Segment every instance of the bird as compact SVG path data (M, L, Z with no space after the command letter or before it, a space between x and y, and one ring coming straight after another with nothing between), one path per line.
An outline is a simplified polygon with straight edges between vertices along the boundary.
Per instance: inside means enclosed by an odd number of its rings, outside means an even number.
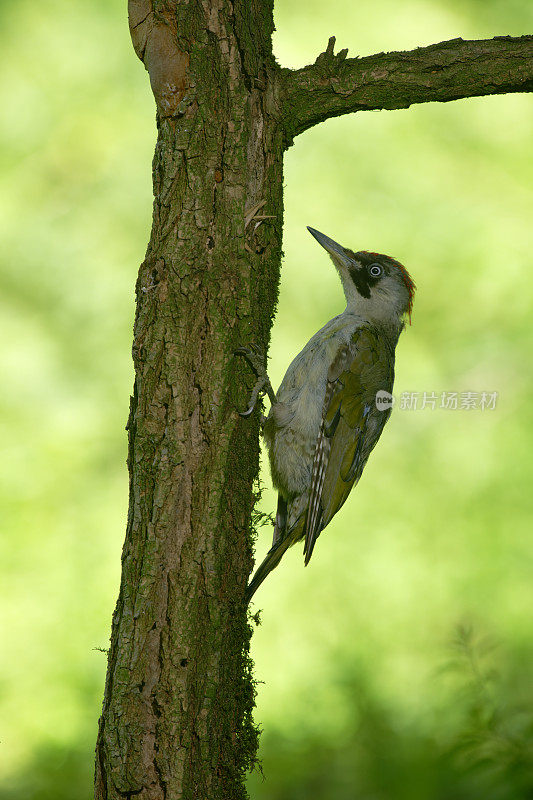
M316 332L289 366L277 392L273 391L260 349L253 347L241 347L235 352L246 358L258 378L247 410L239 413L244 417L251 416L260 394L268 394L271 406L262 424L262 434L267 448L273 485L278 493L272 545L247 587L245 599L247 603L290 546L304 540L304 564L308 564L319 536L342 506L358 481L391 413L396 345L407 321L411 322L415 284L405 267L394 258L374 252L352 251L308 225L308 230L329 255L336 269L344 291L347 308Z

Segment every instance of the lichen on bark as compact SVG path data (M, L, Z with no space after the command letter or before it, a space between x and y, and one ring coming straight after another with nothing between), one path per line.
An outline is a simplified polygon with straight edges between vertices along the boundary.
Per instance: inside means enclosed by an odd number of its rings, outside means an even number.
M270 49L272 5L262 4L263 26L256 27L253 16L259 9L227 4L130 3L130 18L136 51L147 67L157 105L158 139L153 163L154 209L150 243L138 277L134 344L135 384L128 425L129 443L130 501L120 594L114 616L105 696L97 746L96 797L115 798L136 795L142 798L245 798L244 774L256 758L257 732L252 719L255 690L248 651L250 633L243 593L252 564L250 523L259 458L258 419L244 422L237 413L252 379L232 353L240 344L255 342L266 350L278 289L282 223L282 138L268 118L263 88L274 65ZM250 212L261 206L263 219L250 219Z

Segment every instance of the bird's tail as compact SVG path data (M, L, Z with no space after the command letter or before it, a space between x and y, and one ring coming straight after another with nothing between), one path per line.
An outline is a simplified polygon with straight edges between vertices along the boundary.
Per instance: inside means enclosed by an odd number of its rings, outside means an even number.
M277 566L288 547L294 542L288 535L286 538L277 541L275 545L270 549L265 558L256 571L246 590L246 603L248 604L256 591L271 571Z
M305 510L305 497L303 496L288 504L280 497L277 513L273 545L256 571L246 591L246 600L248 604L256 591L268 575L279 563L287 549L304 536L304 528L306 513L298 513L301 505Z

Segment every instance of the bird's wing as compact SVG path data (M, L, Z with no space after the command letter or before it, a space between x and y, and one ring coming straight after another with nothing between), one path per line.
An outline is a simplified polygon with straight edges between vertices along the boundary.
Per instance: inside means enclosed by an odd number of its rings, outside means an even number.
M329 370L320 430L315 449L305 531L305 543L304 552L306 565L311 557L316 539L345 501L353 486L360 477L370 453L377 441L390 413L390 408L383 411L376 409L375 394L378 389L392 390L394 351L377 340L377 334L367 327L362 327L355 332L349 345L341 346Z

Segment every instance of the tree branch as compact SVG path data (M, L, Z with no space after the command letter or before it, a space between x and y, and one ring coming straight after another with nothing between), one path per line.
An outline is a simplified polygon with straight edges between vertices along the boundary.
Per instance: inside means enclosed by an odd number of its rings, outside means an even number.
M469 40L456 39L407 52L381 53L362 58L346 59L347 49L334 55L335 36L330 38L326 51L319 55L315 63L298 70L280 69L280 90L279 99L283 124L289 145L295 136L328 118L362 110L374 110L408 108L411 104L435 101L444 102L462 98L504 93L533 91L533 36L511 37L506 36L485 40Z

